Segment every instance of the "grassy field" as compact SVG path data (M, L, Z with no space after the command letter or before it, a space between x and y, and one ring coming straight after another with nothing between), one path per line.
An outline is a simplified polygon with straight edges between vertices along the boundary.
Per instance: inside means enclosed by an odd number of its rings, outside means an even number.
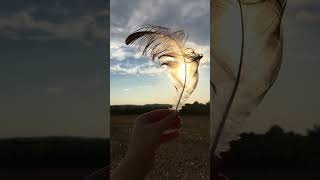
M152 171L148 175L147 180L173 180L177 179L192 180L207 180L209 173L209 116L184 116L183 119L181 131L179 137L173 141L165 144L161 146L157 154L156 159L155 166ZM133 122L136 116L111 116L111 169L115 168L123 157L127 149L127 145L130 132L132 128Z

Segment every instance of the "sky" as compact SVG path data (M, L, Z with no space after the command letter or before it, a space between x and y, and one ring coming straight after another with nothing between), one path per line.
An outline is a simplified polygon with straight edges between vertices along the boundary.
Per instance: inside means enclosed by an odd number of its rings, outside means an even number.
M110 52L111 59L110 74L111 75L110 88L111 105L128 104L169 104L176 103L176 91L170 81L165 69L161 69L158 63L154 63L142 56L136 46L127 47L124 43L126 37L140 26L148 24L157 25L173 28L183 28L189 37L185 46L193 48L197 52L204 55L199 70L199 82L194 92L189 99L187 103L192 103L196 101L203 103L209 102L210 92L210 87L209 83L210 77L210 70L209 66L210 62L210 30L209 21L210 9L209 0L201 0L197 1L191 0L111 0L110 7L110 43L111 47Z
M108 32L108 3L103 0L56 0L48 1L30 0L26 1L12 0L1 1L0 12L0 112L0 138L10 137L49 136L71 136L94 137L107 137L108 131L106 116L106 84L105 63L108 56L107 52L108 42L107 38Z
M320 65L320 50L320 1L316 0L288 0L288 4L284 18L284 27L285 45L283 63L279 76L274 86L265 98L245 124L243 130L248 131L265 132L272 124L278 124L283 127L286 131L294 131L300 133L306 133L306 130L312 128L314 124L320 124L320 113L319 109L320 105L320 73L319 69Z

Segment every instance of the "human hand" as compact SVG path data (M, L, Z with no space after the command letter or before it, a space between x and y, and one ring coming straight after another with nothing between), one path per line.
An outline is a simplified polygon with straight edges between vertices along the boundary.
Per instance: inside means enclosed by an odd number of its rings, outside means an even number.
M163 143L169 141L173 139L179 135L178 129L181 127L181 118L176 111L171 110L167 109L162 109L149 112L142 115L137 118L135 124L131 137L128 150L126 157L122 160L120 164L112 174L111 177L112 180L125 180L129 179L134 180L141 180L145 178L145 177L152 167L154 159L155 152L162 142Z
M160 144L171 140L175 138L180 134L178 130L181 126L181 118L176 111L167 109L159 109L161 110L156 110L146 113L142 115L137 118L135 124L131 137L128 151L127 155L130 158L138 159L148 161L152 161L154 157L155 152L160 145Z
M214 155L212 160L214 161L212 162L211 163L211 172L212 174L210 175L213 175L213 179L218 180L228 180L228 177L224 175L223 170L224 172L223 167L223 160L219 157L215 155Z

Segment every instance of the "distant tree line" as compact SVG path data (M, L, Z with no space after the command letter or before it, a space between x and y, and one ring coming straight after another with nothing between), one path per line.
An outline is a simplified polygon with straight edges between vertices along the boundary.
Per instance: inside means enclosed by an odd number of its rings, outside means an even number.
M241 134L240 139L235 141L231 142L231 149L221 155L224 163L225 169L230 171L242 169L259 169L264 171L278 169L297 169L298 171L307 170L320 170L320 126L316 126L308 131L307 135L301 135L291 132L286 132L279 126L273 126L265 134L245 133ZM43 138L22 138L0 139L0 168L21 167L39 167L43 168L50 167L57 167L61 168L65 167L80 168L100 168L110 164L109 149L109 140L100 138L84 138L62 137L45 137Z
M164 104L151 104L149 105L113 105L110 107L110 111L111 115L136 115L145 113L153 110L160 109L167 109L172 107L172 105ZM183 115L209 115L210 113L210 103L203 104L196 101L192 104L185 104L179 112Z
M13 167L18 168L22 167L25 168L30 168L34 167L39 168L51 168L55 167L64 168L100 168L109 164L109 140L100 138L85 138L63 137L44 137L42 138L13 138L0 140L0 168L9 168Z
M113 115L136 115L141 114L157 109L166 109L171 108L171 105L163 104L152 104L148 105L114 105L110 106L110 114Z
M305 170L316 169L320 170L320 126L316 126L308 131L307 135L303 136L292 132L286 132L279 126L275 125L268 131L264 134L244 133L242 134L240 139L231 143L231 149L227 152L222 154L225 163L226 169L253 168L258 169L258 168L266 170L271 169L292 169Z
M205 104L200 103L196 101L192 104L185 104L182 108L180 112L183 115L210 115L210 104L209 102Z

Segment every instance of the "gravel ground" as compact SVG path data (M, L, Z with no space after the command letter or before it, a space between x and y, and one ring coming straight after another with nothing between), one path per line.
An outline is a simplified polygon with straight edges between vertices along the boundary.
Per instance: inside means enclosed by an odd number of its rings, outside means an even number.
M155 165L152 171L148 175L146 179L151 180L205 180L209 179L209 116L185 116L183 119L183 123L179 137L171 142L162 145L158 151L156 156ZM132 126L132 122L135 116L111 116L111 169L114 169L123 157L127 149L127 145L130 132Z

